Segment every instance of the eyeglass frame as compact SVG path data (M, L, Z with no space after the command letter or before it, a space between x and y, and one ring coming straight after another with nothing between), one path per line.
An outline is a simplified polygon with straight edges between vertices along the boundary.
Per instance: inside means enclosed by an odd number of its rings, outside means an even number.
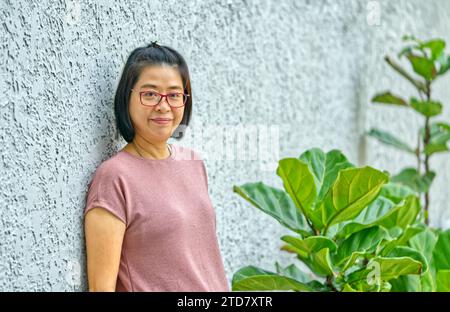
M185 106L189 96L191 95L180 92L174 92L165 94L159 93L153 90L149 91L149 90L142 91L138 91L133 89L130 90L139 93L139 96L141 105L148 107L152 107L156 106L160 104L163 98L166 98L166 101L168 105L172 108L180 108ZM154 105L149 105L143 104L142 99L142 94L148 92L152 92L158 94L160 97L160 99L158 103ZM186 96L186 99L184 101L182 106L173 106L169 103L168 96L174 94L181 94L184 96Z

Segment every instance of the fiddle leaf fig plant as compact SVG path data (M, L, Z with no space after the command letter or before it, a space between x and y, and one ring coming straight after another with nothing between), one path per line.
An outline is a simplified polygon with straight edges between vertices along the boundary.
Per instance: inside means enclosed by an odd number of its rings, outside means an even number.
M398 73L412 84L418 93L418 97L411 96L408 100L389 91L385 91L377 94L372 98L372 103L398 106L413 110L423 117L424 123L417 133L417 142L416 147L400 139L395 135L380 129L372 128L367 134L385 144L407 153L415 155L417 162L416 167L407 167L391 178L391 182L403 185L410 188L420 196L424 196L424 220L427 225L429 221L428 213L430 202L429 190L436 174L430 167L429 161L431 156L435 154L449 151L448 143L450 139L450 124L443 121L434 121L434 118L442 114L443 104L432 98L432 84L439 78L448 72L450 68L450 55L445 53L446 42L441 39L434 39L426 41L422 41L412 36L404 36L403 40L408 44L398 53L398 58L406 58L410 64L413 73L403 68L399 63L389 56L385 56L385 61Z
M293 233L281 237L282 244L280 249L291 254L308 268L310 272L304 272L294 263L283 268L277 261L273 272L250 264L238 270L232 278L232 291L272 290L293 291L389 291L395 287L402 290L412 277L416 284L431 285L429 289L447 289L450 264L444 254L450 252L450 234L436 234L417 220L421 207L416 193L409 188L389 182L389 174L368 166L357 168L337 149L326 153L316 147L303 153L297 158L284 158L279 161L276 173L281 179L284 189L280 189L258 182L233 186L233 191L261 211L271 216Z

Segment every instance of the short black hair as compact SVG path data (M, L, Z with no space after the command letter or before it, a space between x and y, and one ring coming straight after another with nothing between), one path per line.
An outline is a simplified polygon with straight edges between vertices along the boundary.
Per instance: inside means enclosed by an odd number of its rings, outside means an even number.
M122 75L116 90L114 101L114 107L117 129L122 137L129 143L133 141L135 134L135 130L132 125L129 113L129 102L132 88L137 81L144 67L151 65L169 65L176 66L181 76L184 87L184 93L189 95L185 104L184 113L181 123L174 132L171 137L179 140L183 137L186 127L188 127L191 118L192 106L192 96L189 72L188 67L182 55L172 48L167 46L158 45L155 41L144 47L137 48L131 52L123 69Z

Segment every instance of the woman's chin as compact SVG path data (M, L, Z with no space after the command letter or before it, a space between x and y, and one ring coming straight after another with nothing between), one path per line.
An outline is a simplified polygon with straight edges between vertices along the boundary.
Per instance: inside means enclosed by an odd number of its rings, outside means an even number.
M172 132L170 128L166 128L162 129L163 128L156 129L152 128L150 131L151 133L151 137L158 141L165 141L171 137Z

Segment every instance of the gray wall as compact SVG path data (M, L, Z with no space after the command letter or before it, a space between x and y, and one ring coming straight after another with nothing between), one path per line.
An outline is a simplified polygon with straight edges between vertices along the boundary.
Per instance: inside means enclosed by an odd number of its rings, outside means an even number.
M406 111L368 104L374 93L389 88L398 93L412 95L414 90L381 61L384 54L395 55L401 45L400 37L407 32L423 38L438 36L450 43L450 1L380 1L380 23L374 26L373 11L367 1L272 1L131 1L24 1L0 0L0 84L1 206L0 251L0 291L86 291L85 257L82 214L88 182L97 166L126 143L116 138L112 103L115 87L124 62L131 50L155 40L176 48L184 55L190 67L194 97L193 129L214 125L230 126L275 125L279 131L279 157L297 156L307 148L340 149L357 165L367 164L396 173L402 165L416 162L403 154L361 137L363 132L373 126L385 127L412 141L416 134L410 131L422 120ZM193 143L194 129L183 141L174 143L197 148L204 155L209 177L210 193L217 215L218 234L228 278L243 265L254 264L272 271L275 260L287 265L292 258L279 250L281 243L278 237L287 232L271 218L252 208L232 191L232 185L259 180L281 188L281 179L257 161L208 159L208 151ZM450 160L444 155L433 158L432 166L438 173L432 193L431 221L434 226L450 226L450 210L447 203L450 179ZM436 97L445 103L445 119L450 120L448 76L436 85ZM208 142L220 147L224 140L207 129Z

